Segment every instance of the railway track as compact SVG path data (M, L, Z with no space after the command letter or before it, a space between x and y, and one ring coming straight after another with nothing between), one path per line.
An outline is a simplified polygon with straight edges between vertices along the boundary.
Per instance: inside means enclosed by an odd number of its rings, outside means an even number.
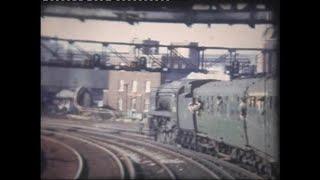
M213 172L209 170L205 167L198 163L188 158L172 152L168 154L167 153L155 148L146 147L141 144L137 143L130 143L127 141L119 141L119 139L105 139L101 137L97 136L89 135L86 133L82 133L59 129L59 132L54 131L44 130L42 132L50 136L67 136L76 139L80 138L84 141L89 141L97 145L110 148L115 152L116 151L123 156L126 154L132 160L135 165L134 169L135 169L136 178L149 179L193 179L197 177L201 177L203 179L220 179ZM190 174L191 170L194 173Z
M204 156L203 154L172 146L157 143L143 136L129 132L123 132L116 130L106 128L102 129L84 126L59 123L49 123L43 126L43 129L58 131L81 138L104 147L108 149L121 159L127 173L128 171L128 164L132 164L131 171L131 176L126 175L131 179L140 178L156 179L154 178L167 179L185 179L187 178L192 179L196 178L209 179L263 179L257 175L235 165L210 156ZM129 159L125 164L122 159Z
M146 144L140 142L130 141L123 139L116 138L112 136L108 136L106 139L105 136L89 135L86 132L85 135L104 142L110 143L116 145L120 147L124 147L135 151L150 157L154 159L163 164L171 171L172 177L176 176L177 179L194 179L198 177L202 179L220 179L215 173L211 171L201 164L195 161L188 157L180 155L180 154ZM194 172L191 175L190 172ZM155 178L159 176L153 177ZM159 178L162 179L164 178Z
M135 178L140 179L176 179L175 175L167 165L147 153L146 153L126 144L117 142L116 140L112 140L108 139L109 140L102 139L98 137L92 136L88 136L84 134L80 133L76 133L77 135L85 138L97 143L101 145L110 147L116 151L121 153L126 156L130 159L133 165L133 168L136 175Z
M117 156L109 150L99 145L82 138L81 138L64 133L53 132L45 130L42 130L42 136L49 137L57 141L62 142L66 144L76 150L81 156L83 160L83 167L80 173L80 176L76 177L82 179L124 179L125 177L124 169L123 165ZM51 176L46 178L50 179L57 179ZM65 178L60 178L63 179Z
M74 149L68 145L48 137L42 136L41 139L41 149L42 155L41 162L42 160L41 168L42 166L41 178L44 179L52 178L55 179L78 179L83 168L83 160L80 154Z
M173 149L171 150L176 151L176 147L170 146L164 144L160 144L153 141L153 139L148 136L139 134L138 130L121 128L117 126L107 125L103 126L98 122L93 123L89 121L81 121L69 119L67 120L50 120L50 125L52 121L54 123L52 124L61 123L65 125L71 127L83 129L85 125L86 130L90 129L96 131L105 132L118 131L122 136L126 136L129 138L142 140L152 144L156 144L157 146L161 146L168 149ZM250 171L240 165L233 164L212 156L182 148L178 150L181 153L199 160L205 164L211 164L206 161L216 164L214 165L209 165L210 168L217 169L224 169L230 172L232 176L238 179L269 179L269 177L262 177L253 172ZM227 175L226 176L222 175L223 177L229 179L233 179ZM94 128L97 127L97 123L99 128L98 129ZM144 133L148 133L145 130Z
M210 156L210 155L197 152L182 148L177 148L173 146L164 144L158 143L154 141L150 140L150 138L144 137L140 135L136 135L130 132L122 132L121 135L128 138L132 138L152 144L181 153L182 154L191 157L201 163L204 164L214 171L218 172L223 179L262 179L262 178L254 173L251 172L236 165L227 162L220 159L216 157Z

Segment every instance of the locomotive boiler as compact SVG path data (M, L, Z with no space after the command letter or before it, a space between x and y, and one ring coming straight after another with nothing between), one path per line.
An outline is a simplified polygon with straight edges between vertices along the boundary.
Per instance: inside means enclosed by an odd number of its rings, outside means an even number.
M271 177L277 175L279 156L278 140L279 114L278 109L277 80L273 77L262 77L264 78L238 79L230 81L202 80L196 80L184 79L160 86L158 89L152 91L150 104L149 121L151 135L153 135L156 141L163 143L177 145L186 148L220 157L240 165L245 168L264 176Z

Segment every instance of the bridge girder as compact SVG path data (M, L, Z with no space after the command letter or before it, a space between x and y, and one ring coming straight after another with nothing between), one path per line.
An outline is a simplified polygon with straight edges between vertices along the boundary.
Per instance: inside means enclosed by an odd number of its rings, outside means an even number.
M144 6L140 7L136 5L129 4L112 6L107 3L102 4L74 3L59 4L48 2L44 2L42 5L42 9L41 16L47 16L75 18L83 21L87 19L107 20L114 21L124 21L132 24L142 22L185 23L188 27L194 24L246 24L253 27L257 24L274 24L274 15L269 4L260 4L256 3L244 4L235 4L237 3L224 4L214 3L207 0L208 4L202 4L188 3L181 6L173 6L171 2L166 6L160 4L157 6Z

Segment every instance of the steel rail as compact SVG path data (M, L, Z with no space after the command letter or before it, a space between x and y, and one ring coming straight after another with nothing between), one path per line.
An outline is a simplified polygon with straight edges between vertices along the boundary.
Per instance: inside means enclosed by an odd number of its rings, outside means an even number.
M207 167L200 163L196 161L191 158L184 156L176 152L171 151L164 148L147 143L134 140L122 137L118 137L110 134L100 133L83 130L78 130L78 131L91 133L95 135L101 135L107 137L116 139L124 141L133 143L138 144L142 146L150 147L161 151L171 155L174 156L178 157L185 160L190 163L193 164L201 169L207 173L210 174L211 177L215 179L220 179L220 178L217 174L213 172ZM61 125L62 127L64 126L62 125Z
M90 139L90 140L95 142L104 146L108 146L109 145L104 142L107 142L116 146L117 146L121 147L125 149L129 149L129 150L138 154L140 154L146 157L154 162L164 169L168 174L170 177L170 179L176 179L175 175L174 174L167 166L151 156L141 151L135 149L127 145L120 143L117 142L113 140L108 139L104 139L96 137L85 137L82 135L77 134L83 138Z
M56 135L65 137L80 141L91 145L105 152L110 156L112 157L112 158L116 163L119 169L120 173L120 179L125 179L124 167L123 166L119 158L112 152L106 148L98 144L92 142L85 139L81 138L66 134L67 133L55 132L54 132L46 130L42 130L40 131L56 134Z
M222 166L242 174L244 176L245 176L250 179L262 179L261 177L243 168L239 167L238 166L219 159L209 155L200 153L198 152L194 152L192 153L196 153L198 157L201 157L206 160ZM91 130L95 132L97 135L97 132L106 133L113 133L107 129L114 129L112 128L104 128L104 130L96 128L91 127L87 127L79 125L77 125L77 128L81 128L78 130L82 131L81 129ZM69 124L59 123L52 123L52 124L56 125L60 126L58 125L65 124L62 126L69 127L73 127L73 126ZM174 151L178 151L172 147L164 145L161 145L157 143L156 145L159 146L166 146L164 147ZM178 150L184 155L187 150L180 149L182 150ZM150 140L145 139L148 143L155 144L155 142L153 142ZM226 177L230 177L231 176L226 173L222 172ZM122 130L125 132L129 132L131 131ZM219 169L219 167L213 167L211 168L215 168ZM117 128L117 130L121 131L121 129ZM190 153L187 153L188 156L190 156ZM104 134L99 134L102 135L106 135Z
M82 171L83 169L83 159L82 157L75 149L68 145L64 143L63 143L51 138L43 136L41 136L41 138L55 143L60 145L69 150L74 154L76 155L78 162L78 166L77 170L78 169L74 176L74 179L79 179Z

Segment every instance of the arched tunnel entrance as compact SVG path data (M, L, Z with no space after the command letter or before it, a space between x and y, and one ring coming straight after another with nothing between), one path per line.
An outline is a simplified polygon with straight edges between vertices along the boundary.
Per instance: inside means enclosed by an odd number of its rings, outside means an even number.
M75 99L74 97L75 104L78 104L79 106L86 107L91 107L93 104L93 99L92 94L90 90L84 87L81 87L77 89L75 95Z

